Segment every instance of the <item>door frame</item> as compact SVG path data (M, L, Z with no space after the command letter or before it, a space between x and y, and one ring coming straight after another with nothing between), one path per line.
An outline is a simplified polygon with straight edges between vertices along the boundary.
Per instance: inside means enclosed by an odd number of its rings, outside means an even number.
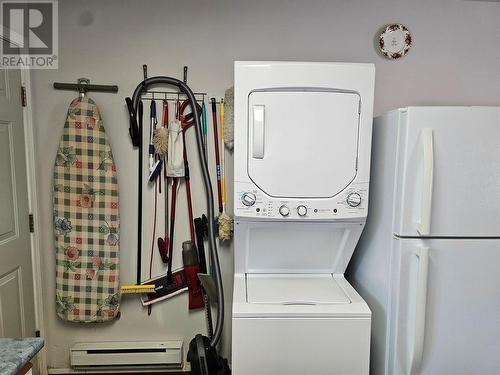
M20 95L22 87L24 87L26 98L25 106L22 107L24 137L28 199L29 214L33 215L33 231L30 236L33 282L35 317L35 326L41 337L45 336L46 328L44 319L42 278L40 234L38 198L37 189L37 174L34 135L32 103L31 74L31 68L19 68L21 76L21 87L18 88ZM45 347L36 356L36 364L39 375L47 375L47 353ZM16 40L22 40L22 37L13 31L7 29L2 25L0 28L0 41L4 39L8 40L14 44L18 45L17 41L10 41L10 35L15 34Z

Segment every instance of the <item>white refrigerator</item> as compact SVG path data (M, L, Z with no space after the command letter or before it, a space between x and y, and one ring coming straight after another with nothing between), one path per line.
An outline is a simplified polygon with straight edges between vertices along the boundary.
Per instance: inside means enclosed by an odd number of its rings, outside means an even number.
M500 107L410 107L392 111L374 120L368 222L347 271L347 277L372 309L371 374L480 375L500 374Z

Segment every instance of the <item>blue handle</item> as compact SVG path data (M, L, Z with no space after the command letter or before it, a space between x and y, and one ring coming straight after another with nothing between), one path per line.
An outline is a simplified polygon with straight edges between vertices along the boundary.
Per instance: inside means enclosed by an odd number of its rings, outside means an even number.
M150 112L150 118L156 118L156 104L155 100L153 100L151 101Z
M207 135L207 123L206 110L205 103L203 100L202 107L202 131L204 135Z

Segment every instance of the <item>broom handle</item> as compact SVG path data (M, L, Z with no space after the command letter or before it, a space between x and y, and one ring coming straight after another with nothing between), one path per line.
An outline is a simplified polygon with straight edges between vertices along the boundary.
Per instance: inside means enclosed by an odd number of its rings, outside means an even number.
M225 157L224 134L224 99L221 99L220 106L220 122L221 144L220 156L221 158L221 185L222 207L222 212L225 213L226 209L226 195L225 172Z
M186 193L188 209L188 213L190 233L191 240L194 245L195 242L195 233L193 219L192 196L191 197L190 179L189 166L188 162L185 137L185 132L183 129L182 133L182 137L184 145L183 149L183 153L185 172L185 177Z
M143 210L142 206L143 194L143 103L141 100L138 105L139 131L138 168L138 217L137 248L137 264L136 277L137 285L141 284L142 276L141 278L142 266L142 220Z
M164 190L165 198L165 226L164 231L165 239L168 235L169 228L168 205L168 189L167 162L167 156L165 153L164 160L164 174L165 186ZM163 102L163 111L162 124L164 128L168 129L169 116L169 112L168 103L165 99Z
M207 125L206 108L204 99L203 98L202 109L202 130L203 136L204 150L207 161L208 159L208 154L207 133Z
M220 157L219 150L218 131L217 120L217 116L216 103L215 98L211 98L212 113L213 121L214 136L216 165L217 181L218 198L219 212L222 213L223 211L222 203L221 180Z

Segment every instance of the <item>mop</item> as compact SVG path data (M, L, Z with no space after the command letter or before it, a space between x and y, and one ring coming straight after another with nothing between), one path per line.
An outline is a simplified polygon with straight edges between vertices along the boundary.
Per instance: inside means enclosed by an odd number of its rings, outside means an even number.
M218 218L218 233L220 241L227 241L231 239L232 231L232 219L227 215L226 210L226 196L225 173L225 150L223 145L222 147L220 155L221 164L220 168L221 174L221 185L222 207L222 211ZM220 108L220 117L221 139L221 144L224 145L225 128L224 113L225 115L224 106L224 101L225 100L221 99Z

